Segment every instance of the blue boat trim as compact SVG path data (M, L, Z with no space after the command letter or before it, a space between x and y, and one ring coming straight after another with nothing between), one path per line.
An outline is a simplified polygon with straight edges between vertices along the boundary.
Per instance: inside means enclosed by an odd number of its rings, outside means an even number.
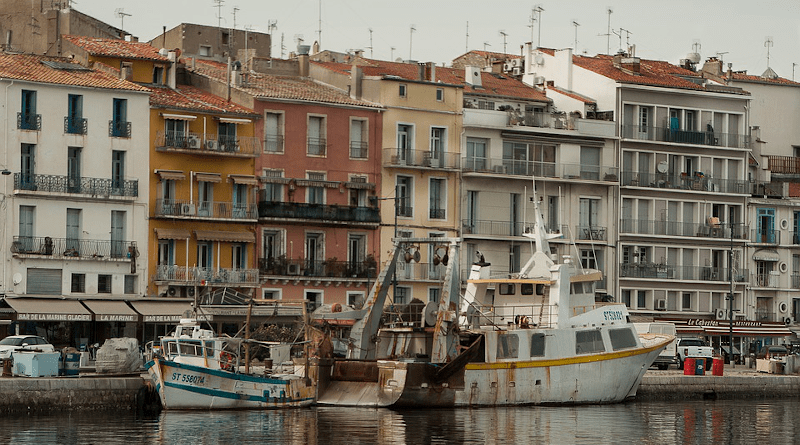
M277 384L287 384L291 381L282 379L276 379L254 376L243 374L239 374L221 370L211 369L199 366L173 362L164 360L163 364L167 366L202 373L209 374L232 380L235 380L251 382Z
M144 366L145 370L149 370L155 364L154 360L151 360L144 364Z
M266 403L296 403L313 400L313 398L305 398L277 397L268 397L249 394L241 394L225 391L215 389L184 385L178 383L164 382L165 387L170 387L189 392L215 397L237 400L250 401Z

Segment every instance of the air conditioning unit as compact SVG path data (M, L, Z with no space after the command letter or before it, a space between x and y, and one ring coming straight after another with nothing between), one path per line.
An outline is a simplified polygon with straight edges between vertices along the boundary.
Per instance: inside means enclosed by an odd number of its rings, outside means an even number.
M512 70L512 75L517 76L521 75L521 70L523 69L519 66L515 66Z
M188 147L194 149L199 149L201 146L201 141L199 137L194 135L190 135L188 139Z
M288 263L287 271L288 275L299 275L300 273L300 265L298 264L290 263L289 265Z
M217 151L219 149L219 145L218 141L214 140L209 140L205 142L205 147L208 151L209 150Z
M534 79L534 84L537 85L543 85L545 82L545 77L541 76L535 76Z
M718 320L722 320L726 319L726 311L723 309L720 308L715 311L715 318Z
M519 67L521 68L523 64L523 59L521 58L514 58L516 59L511 59L510 62L512 67Z
M499 173L507 173L507 167L504 165L495 165L494 168L494 172Z
M790 325L794 323L794 321L792 317L784 317L784 319L783 320L785 325Z
M656 309L659 310L666 310L666 300L664 299L658 299L656 302Z
M503 71L506 72L511 72L515 65L510 62L505 62L503 65Z
M185 203L184 204L180 204L180 215L195 215L195 204Z

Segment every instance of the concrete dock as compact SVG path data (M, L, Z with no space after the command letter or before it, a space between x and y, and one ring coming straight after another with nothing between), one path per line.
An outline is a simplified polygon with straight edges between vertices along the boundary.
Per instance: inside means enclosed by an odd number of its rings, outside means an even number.
M637 392L636 400L690 400L783 398L800 396L800 375L769 374L755 371L755 369L739 366L732 368L726 365L723 376L712 376L710 371L703 375L684 375L682 370L674 370L660 371L651 369L647 371Z

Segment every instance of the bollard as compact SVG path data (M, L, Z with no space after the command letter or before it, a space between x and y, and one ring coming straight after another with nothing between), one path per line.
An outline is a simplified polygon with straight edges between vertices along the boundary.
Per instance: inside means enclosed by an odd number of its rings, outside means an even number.
M696 369L695 371L696 363L696 362L694 358L686 358L684 361L683 365L684 371L684 375L695 375Z
M716 357L717 358L713 358L712 367L712 375L715 376L723 376L724 372L724 361L722 358Z
M701 376L705 374L705 359L703 358L697 358L696 360L695 358L696 370L696 375L701 375Z

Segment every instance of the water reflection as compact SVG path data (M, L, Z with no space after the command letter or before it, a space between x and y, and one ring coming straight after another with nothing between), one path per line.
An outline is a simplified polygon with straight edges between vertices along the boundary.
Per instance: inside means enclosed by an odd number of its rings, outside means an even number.
M139 417L131 413L86 413L76 412L47 415L5 416L0 434L0 443L31 444L53 443L66 444L102 443L205 444L282 444L295 445L318 444L350 445L371 444L527 444L565 443L588 444L642 443L646 444L681 443L723 444L734 443L753 443L767 439L772 443L795 443L800 432L795 426L800 403L795 400L753 401L697 401L681 403L644 402L601 406L561 407L530 407L436 410L398 410L350 408L319 408L270 411L203 412L165 412L153 417Z

